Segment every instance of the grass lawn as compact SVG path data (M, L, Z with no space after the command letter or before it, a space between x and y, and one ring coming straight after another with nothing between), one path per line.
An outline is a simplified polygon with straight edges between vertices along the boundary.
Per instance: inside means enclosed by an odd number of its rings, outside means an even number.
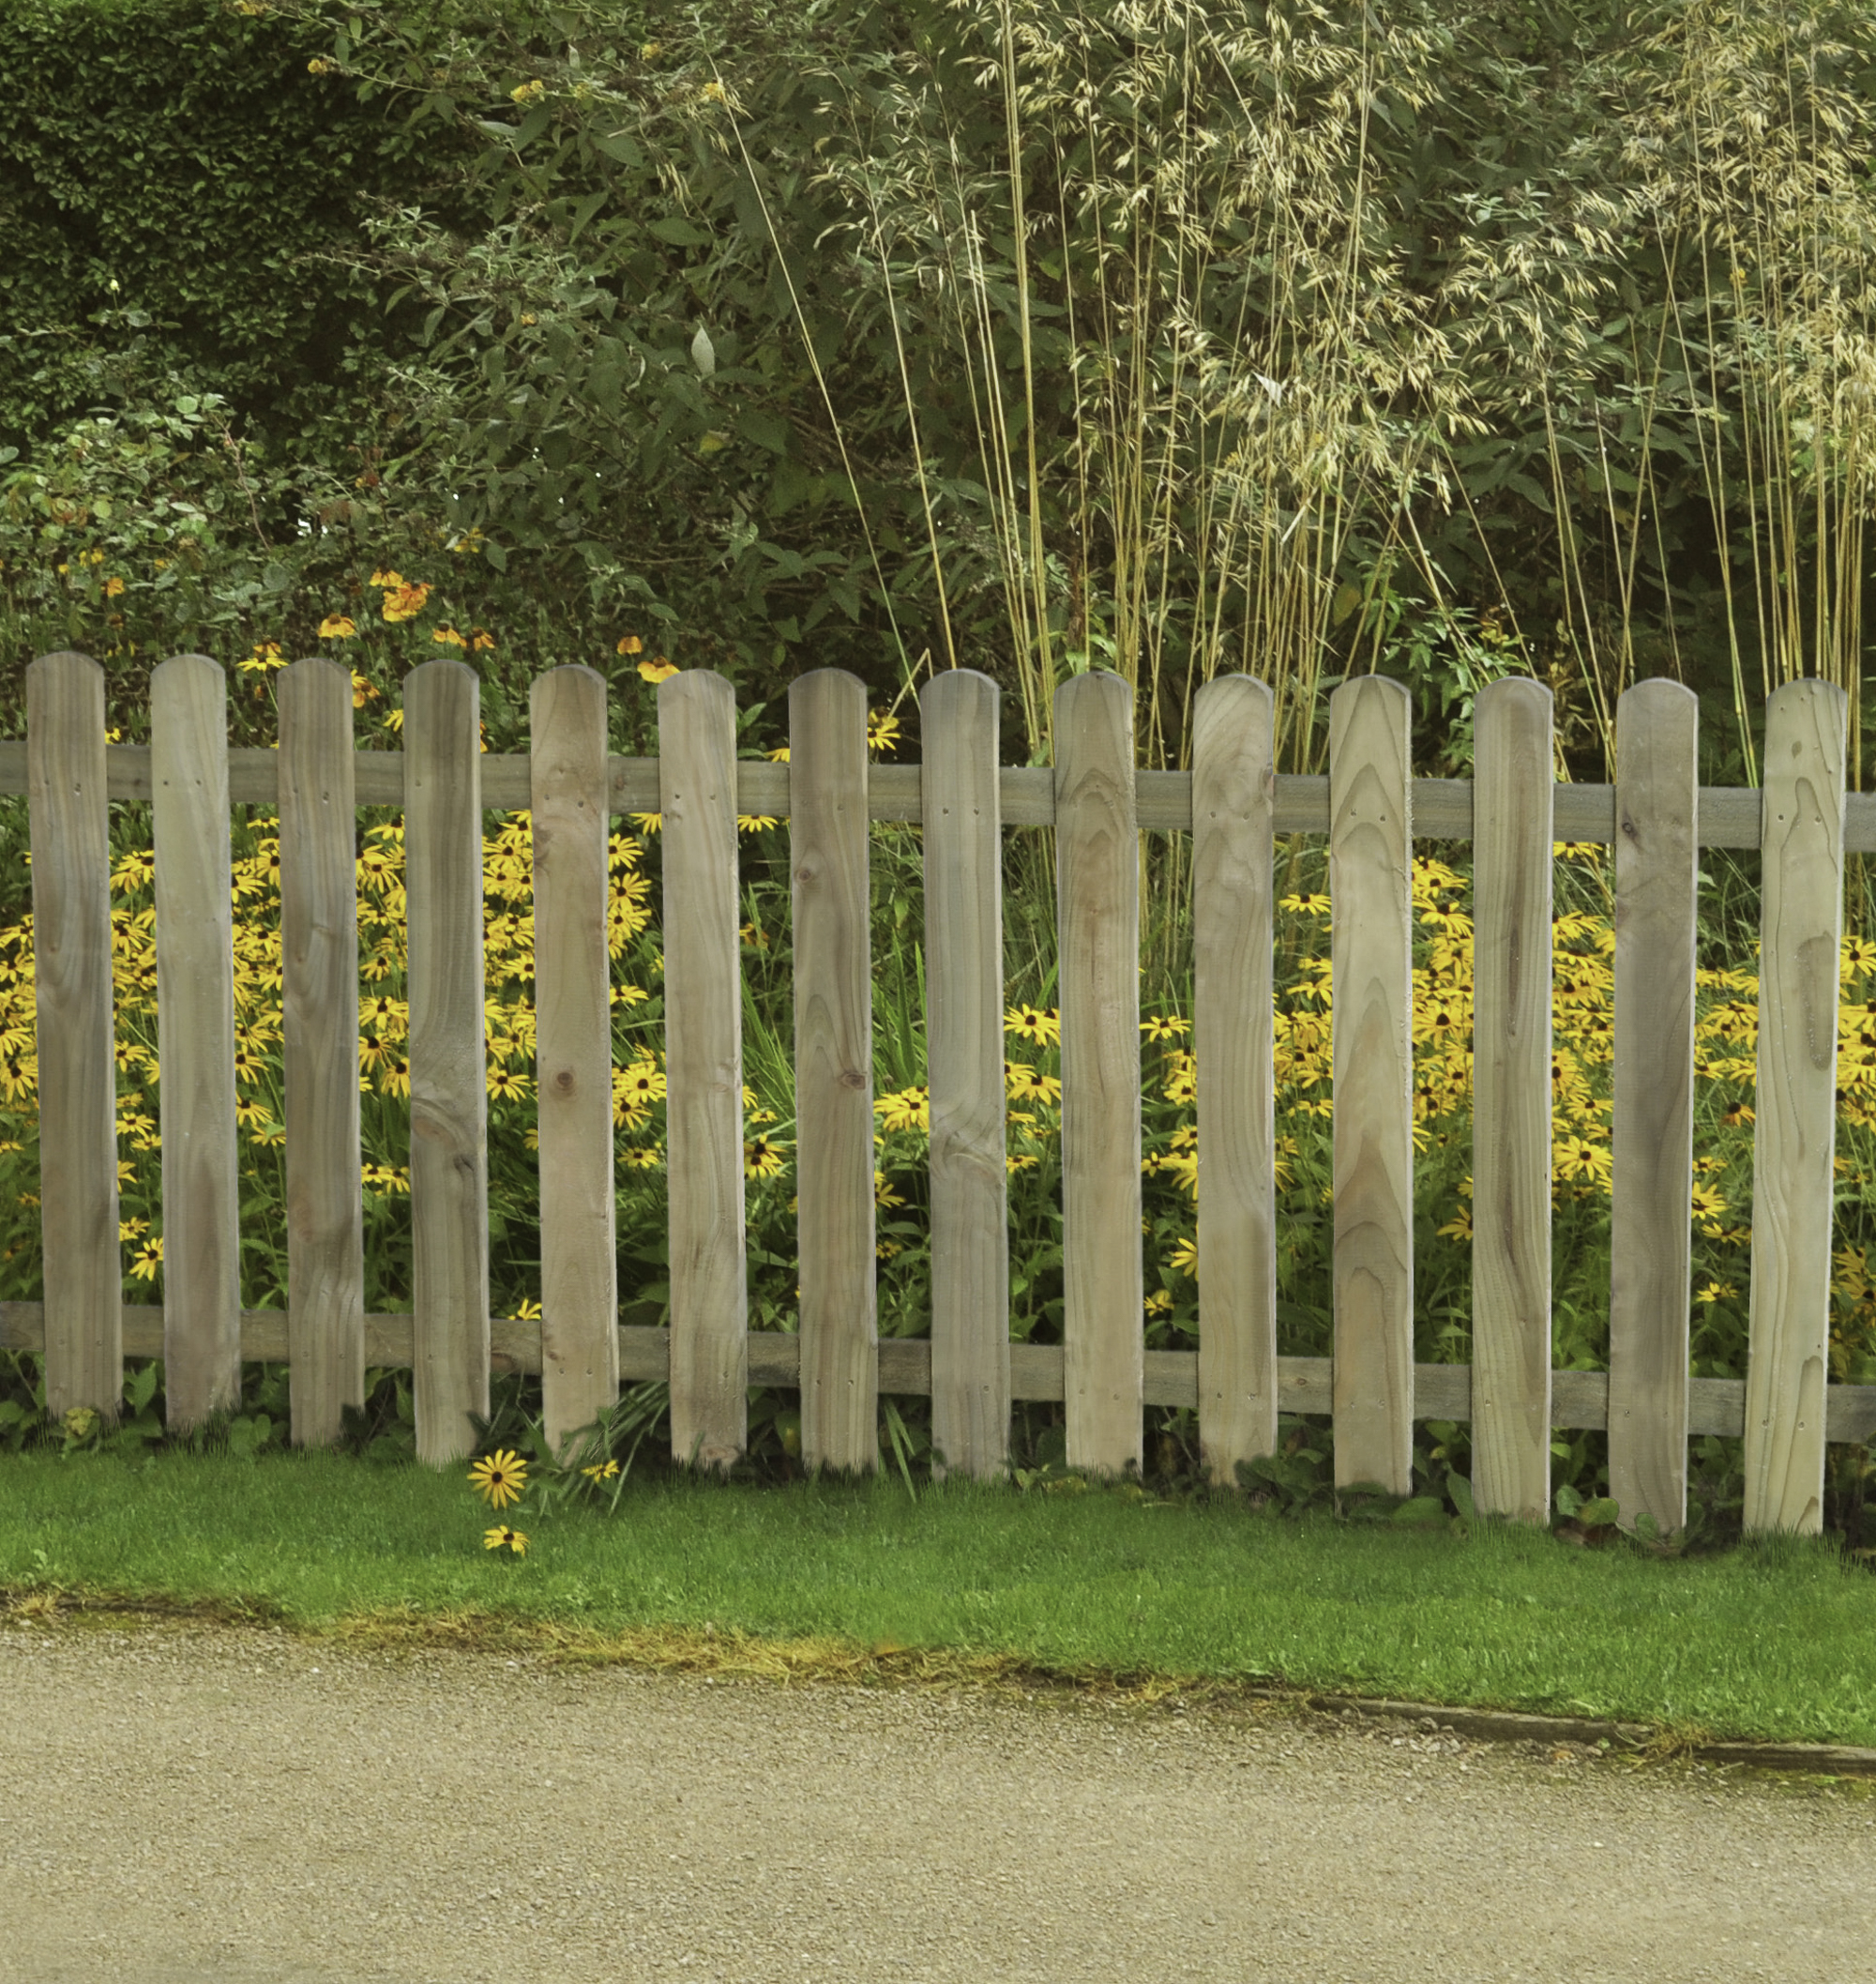
M483 1547L493 1518L459 1470L377 1466L318 1451L259 1458L166 1451L144 1462L30 1451L0 1459L0 1584L13 1617L84 1599L271 1618L305 1633L356 1641L535 1645L573 1658L794 1674L1052 1675L1153 1693L1250 1683L1632 1719L1692 1734L1876 1745L1876 1580L1825 1544L1775 1539L1724 1553L1675 1559L1625 1545L1592 1551L1500 1524L1423 1530L1259 1514L1230 1504L1130 1499L1125 1491L1053 1495L952 1482L910 1498L896 1477L759 1488L687 1478L627 1485L615 1511L573 1504L531 1516L526 1501L505 1517L530 1538L525 1556Z

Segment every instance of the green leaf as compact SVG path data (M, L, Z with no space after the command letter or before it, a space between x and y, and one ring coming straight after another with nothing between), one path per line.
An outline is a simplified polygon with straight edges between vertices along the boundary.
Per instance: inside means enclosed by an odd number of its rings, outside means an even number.
M1558 1514L1567 1519L1575 1518L1583 1507L1582 1496L1566 1482L1556 1491L1555 1507Z
M688 247L704 245L712 239L711 235L680 216L666 216L651 223L648 230L655 237L671 245Z
M1476 1521L1475 1506L1471 1483L1468 1478L1453 1473L1447 1476L1446 1489L1456 1509L1462 1519L1469 1522Z
M1599 1497L1584 1502L1578 1512L1578 1520L1585 1528L1606 1526L1616 1522L1620 1514L1619 1504L1614 1498Z
M1445 1521L1445 1505L1439 1497L1421 1496L1409 1499L1393 1512L1392 1521L1399 1524L1422 1524Z

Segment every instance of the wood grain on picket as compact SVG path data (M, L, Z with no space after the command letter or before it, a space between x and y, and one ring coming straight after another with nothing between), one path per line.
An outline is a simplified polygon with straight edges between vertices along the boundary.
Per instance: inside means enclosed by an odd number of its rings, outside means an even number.
M238 1194L226 679L220 667L202 656L177 656L151 674L150 702L164 1263L166 1424L173 1432L199 1427L215 1412L237 1408L241 1399Z
M46 1408L55 1417L81 1407L115 1418L122 1401L123 1350L113 1037L109 828L103 671L87 656L63 651L40 658L28 666L26 764L32 879L44 1310Z
M802 1455L810 1469L870 1470L878 1465L878 1420L866 687L855 675L826 668L799 676L790 687L790 835L793 881Z
M476 1432L470 1416L489 1413L490 1346L482 861L478 677L463 663L446 659L423 663L405 678L405 839L410 1032L412 1220L414 1236L415 1396L418 1459L429 1465L445 1465L470 1453Z
M931 1384L934 1471L996 1479L1007 1465L1009 1429L1008 1253L1003 1007L1002 847L997 776L1000 691L990 676L957 668L936 674L921 694L922 768L932 1304Z
M360 1111L356 780L353 732L354 688L350 670L325 658L294 662L278 677L283 1048L287 1191L291 1433L296 1445L325 1445L340 1437L344 1407L364 1405L365 1353Z
M1219 674L1198 690L1193 719L1193 841L1194 1050L1197 1068L1199 1347L1199 1434L1203 1465L1215 1486L1236 1488L1238 1464L1274 1452L1278 1420L1273 1028L1273 836L1275 777L1272 690L1248 675Z
M1062 1164L1067 1464L1110 1477L1142 1465L1143 1431L1143 1288L1142 1239L1139 832L1135 812L1132 690L1117 674L1092 670L1057 689L1053 709L1062 1092Z
M544 1431L556 1454L570 1436L600 1420L618 1403L617 1310L612 1076L611 960L608 946L607 689L603 676L575 664L537 676L529 699L538 1133Z
M1745 1442L1745 1527L1814 1534L1822 1530L1834 1174L1838 971L1842 899L1847 697L1836 685L1815 678L1789 681L1774 692L1767 708L1763 783L1762 905L1749 1340Z
M1330 893L1332 909L1335 1474L1338 1486L1371 1484L1397 1495L1412 1492L1413 1326L1412 950L1409 784L1410 699L1404 686L1384 676L1364 676L1338 688L1330 700Z
M1647 1516L1664 1537L1683 1530L1687 1515L1698 856L1696 838L1699 700L1693 691L1667 677L1634 684L1618 702L1614 922L1611 1315L1609 1358L1609 1490L1626 1530Z
M728 680L709 671L688 670L667 678L658 688L660 806L662 812L671 1328L671 1434L673 1456L686 1463L725 1471L746 1448L748 1435L747 1267L734 695Z
M1505 677L1485 687L1475 705L1474 945L1473 1492L1479 1512L1541 1524L1549 1520L1551 1454L1552 725L1550 689L1529 677Z

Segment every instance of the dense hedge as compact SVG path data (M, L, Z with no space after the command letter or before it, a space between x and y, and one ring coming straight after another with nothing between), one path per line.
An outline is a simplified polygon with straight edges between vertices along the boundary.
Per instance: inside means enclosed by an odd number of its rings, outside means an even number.
M307 440L341 432L347 409L409 333L385 315L373 282L339 260L306 263L356 247L361 215L372 199L434 202L455 146L448 128L432 125L419 144L401 117L310 70L330 34L246 0L13 0L0 16L0 438L17 447L153 380L222 394L257 439Z

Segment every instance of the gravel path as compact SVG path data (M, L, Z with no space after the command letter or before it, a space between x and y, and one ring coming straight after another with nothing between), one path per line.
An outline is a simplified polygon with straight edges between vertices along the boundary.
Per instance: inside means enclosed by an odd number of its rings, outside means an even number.
M650 1676L480 1654L359 1654L259 1629L59 1628L0 1631L0 1976L40 1984L575 1984L622 1980L917 1980L917 1984L1188 1978L1318 1984L1736 1980L1876 1981L1876 1797L1683 1766L1644 1767L1267 1714Z

